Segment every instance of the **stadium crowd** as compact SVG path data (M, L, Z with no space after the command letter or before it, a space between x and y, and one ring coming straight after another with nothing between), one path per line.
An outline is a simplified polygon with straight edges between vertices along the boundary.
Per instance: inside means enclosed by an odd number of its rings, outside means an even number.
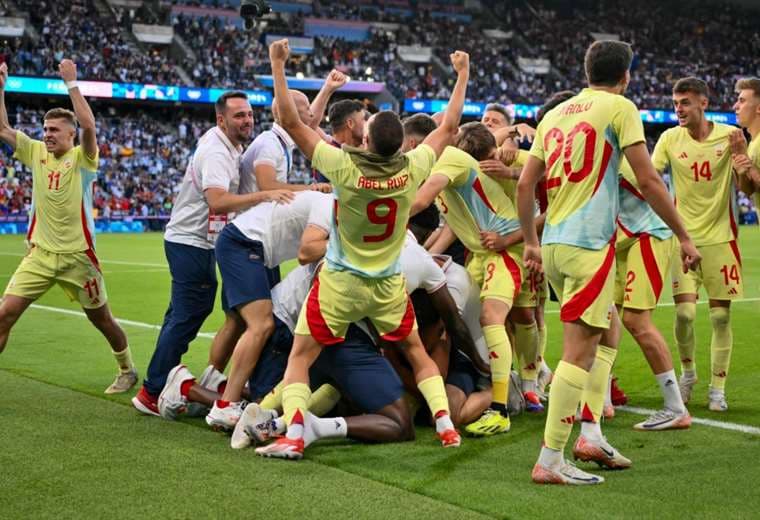
M760 38L751 17L743 8L722 3L697 3L693 9L676 13L673 29L665 31L640 25L639 20L672 17L665 4L651 0L633 3L621 1L564 3L538 0L528 3L510 1L493 3L470 23L430 15L432 10L462 9L460 3L393 4L406 10L406 14L385 11L382 6L370 3L314 2L311 16L340 20L403 22L396 31L373 26L366 41L354 42L326 36L316 37L313 54L292 57L287 72L322 77L335 67L354 78L382 81L397 99L420 97L446 99L454 84L437 63L411 63L399 58L397 45L431 46L439 64L444 63L451 44L468 51L474 58L473 82L468 95L472 101L540 104L550 93L579 84L579 57L595 33L615 34L636 46L629 96L642 108L669 108L668 86L674 78L695 74L706 79L712 90L711 109L730 110L732 84L736 78L757 71L753 58L760 50ZM19 74L52 76L65 48L80 64L83 78L163 84L183 84L176 67L182 66L195 86L229 88L257 88L254 75L267 73L266 49L263 44L266 34L303 35L303 14L276 14L265 25L244 36L227 16L230 11L215 11L238 3L180 1L173 4L205 6L207 15L172 14L168 5L153 11L145 6L137 10L114 9L116 14L100 14L91 0L65 2L19 0L16 5L27 12L40 38L40 43L27 38L4 41L0 58ZM196 56L173 59L165 48L132 42L128 33L132 22L171 24ZM547 58L552 65L547 74L519 67L518 58ZM484 29L500 28L512 37L498 41L485 35ZM727 43L724 34L733 34Z

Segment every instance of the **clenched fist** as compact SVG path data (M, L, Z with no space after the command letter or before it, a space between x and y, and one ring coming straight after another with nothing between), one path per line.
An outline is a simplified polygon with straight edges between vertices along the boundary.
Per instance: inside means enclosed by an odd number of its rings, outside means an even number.
M450 55L451 62L455 71L459 74L460 73L469 70L469 56L467 52L461 51L456 51Z
M276 62L283 63L289 58L290 53L289 44L287 39L282 39L273 42L270 46L269 51L270 60L272 63Z
M76 81L77 77L77 70L76 65L73 61L68 59L63 59L60 63L58 68L60 76L64 82Z

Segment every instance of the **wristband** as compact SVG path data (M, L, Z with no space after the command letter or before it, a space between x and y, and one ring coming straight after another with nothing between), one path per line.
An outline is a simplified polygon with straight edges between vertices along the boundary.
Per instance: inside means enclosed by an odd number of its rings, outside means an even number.
M65 84L68 90L70 90L74 88L78 88L78 84L76 80L71 80L73 81L66 81Z

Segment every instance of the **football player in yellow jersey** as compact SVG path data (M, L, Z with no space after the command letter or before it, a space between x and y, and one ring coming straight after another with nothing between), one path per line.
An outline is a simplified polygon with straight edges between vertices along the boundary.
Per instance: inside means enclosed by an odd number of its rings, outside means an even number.
M603 483L603 478L583 471L565 462L563 451L570 435L578 407L582 403L582 416L589 419L573 450L577 457L609 465L621 456L604 438L598 425L602 411L609 374L616 355L614 329L608 330L616 314L613 302L616 220L618 209L618 165L623 154L631 164L644 196L680 240L683 267L697 266L700 258L663 184L652 166L646 146L641 118L634 104L622 96L630 80L631 49L628 44L614 41L596 41L588 48L585 58L585 69L589 87L550 111L539 124L529 157L518 182L518 211L525 240L524 253L525 267L535 272L545 271L560 300L563 325L563 353L551 386L543 448L531 476L536 483L585 485ZM535 226L535 187L546 171L549 205L540 246Z
M413 151L406 154L399 152L404 138L403 126L397 115L391 112L381 112L372 116L366 126L366 150L346 146L338 150L324 142L318 133L300 121L293 101L286 91L285 64L291 51L285 39L271 43L269 50L278 109L282 125L312 164L332 182L335 199L333 221L325 266L317 276L296 325L294 342L283 379L283 411L288 428L286 436L256 451L261 456L298 459L303 458L305 409L310 395L308 370L320 353L321 347L341 342L350 323L366 318L370 320L382 339L400 342L413 369L418 386L435 418L437 433L444 447L460 445L461 440L451 421L443 380L437 367L427 354L416 329L413 307L406 292L399 259L405 238L410 209L419 184L428 176L435 160L455 134L463 108L469 73L469 56L459 50L450 56L458 77L443 123Z
M491 435L508 431L510 427L507 403L512 352L505 325L508 313L518 299L523 277L519 245L490 252L481 243L481 233L494 232L503 237L519 229L515 207L498 183L481 172L478 162L492 157L496 150L495 138L484 124L473 122L462 126L457 136L456 147L448 147L433 168L430 177L420 189L412 209L413 215L436 201L445 220L471 253L466 267L481 290L480 296L482 304L480 320L485 340L489 350L493 393L491 406L479 420L467 426L465 431L474 435Z
M748 147L743 134L731 134L732 156L734 166L739 176L740 189L748 195L754 195L755 210L759 212L760 204L760 78L744 78L737 81L736 87L737 99L734 108L739 125L750 133L751 140Z
M96 177L98 164L95 117L77 85L76 65L66 58L59 64L59 74L67 86L74 112L59 107L48 111L44 117L44 141L36 141L10 126L5 105L4 93L8 75L7 63L0 64L0 139L15 150L14 157L32 171L33 181L32 208L27 236L29 250L9 282L0 305L0 353L7 344L11 328L29 306L55 284L60 285L72 301L78 301L89 319L108 341L119 366L119 374L113 384L106 389L106 393L124 393L137 382L137 373L133 364L126 336L110 312L102 272L95 252L92 213L92 184ZM81 128L80 146L74 146L78 121Z
M673 293L676 306L675 335L681 357L682 373L679 383L684 403L689 403L693 387L697 380L695 357L696 342L693 323L696 317L696 305L699 286L704 285L709 298L710 318L712 324L711 357L712 376L708 395L709 409L713 411L725 411L728 407L725 395L725 386L733 343L730 321L730 301L743 296L743 284L741 259L737 241L738 232L735 217L735 180L729 140L730 135L742 131L731 126L708 121L704 115L708 104L708 88L705 82L697 78L689 77L678 80L673 87L673 102L679 125L662 133L655 147L652 158L655 168L660 172L671 170L676 207L704 260L699 270L683 273L676 264L673 268Z

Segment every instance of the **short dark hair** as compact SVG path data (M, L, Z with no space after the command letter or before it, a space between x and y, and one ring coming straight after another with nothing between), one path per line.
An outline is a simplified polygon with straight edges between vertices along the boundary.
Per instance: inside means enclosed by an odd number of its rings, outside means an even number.
M233 98L240 98L248 100L248 96L245 92L239 91L227 91L222 94L215 102L215 110L217 114L221 114L226 110L227 100Z
M479 122L470 122L461 126L455 142L456 147L466 152L478 161L486 160L496 146L496 142L494 136L486 126Z
M752 90L754 97L760 99L760 79L753 77L747 78L742 78L737 81L735 89L737 93L742 90Z
M691 76L693 77L687 77L677 80L672 89L673 94L681 94L692 93L707 97L709 96L709 88L706 82L698 78Z
M428 234L437 229L440 223L440 214L438 209L435 204L430 204L429 206L410 218L409 223L410 227L415 226L421 230Z
M437 129L437 125L432 117L426 114L418 113L406 118L402 121L405 135L413 135L422 137L426 137L435 130Z
M587 50L585 55L584 64L587 80L590 85L595 85L612 87L621 82L631 65L633 54L630 44L624 42L609 40L600 40L592 43Z
M77 121L75 113L70 110L63 108L53 108L45 113L43 120L45 121L51 119L64 119L70 124L75 127L77 126Z
M357 112L363 112L365 108L363 103L354 99L345 99L333 103L330 107L328 113L329 122L332 130L335 131L343 127L350 116Z
M395 112L389 111L381 111L374 115L371 123L369 126L369 139L374 149L373 151L382 156L388 157L394 154L401 148L404 138L404 130L399 117Z
M507 125L511 125L514 121L514 119L512 115L504 105L497 103L489 103L485 108L484 113L491 111L497 112L501 114L505 117L506 123Z
M536 114L536 120L539 124L547 113L560 104L575 96L575 92L567 90L560 91L553 94L545 101L544 105L540 107Z

